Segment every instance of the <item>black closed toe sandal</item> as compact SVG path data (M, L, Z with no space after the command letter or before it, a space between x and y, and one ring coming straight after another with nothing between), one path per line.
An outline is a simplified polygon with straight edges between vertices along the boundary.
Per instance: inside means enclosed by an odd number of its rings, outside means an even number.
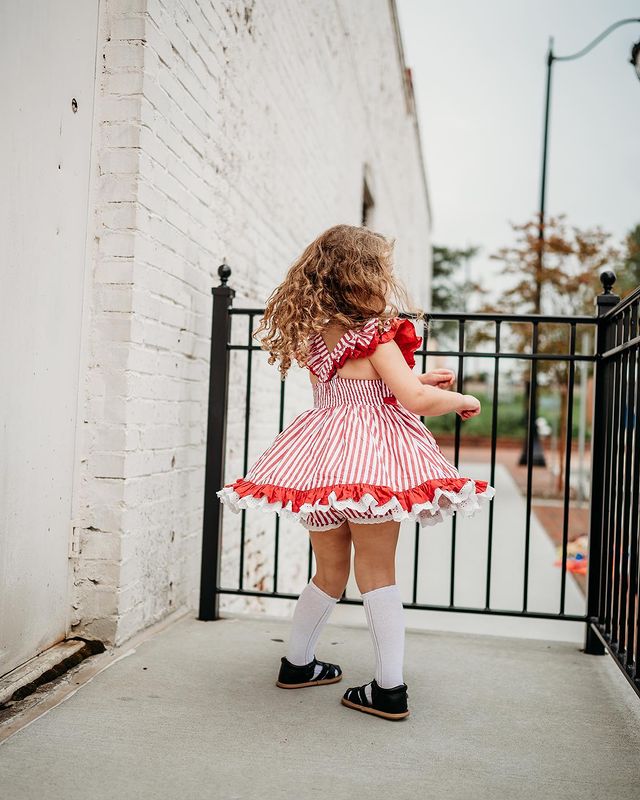
M370 682L372 702L369 702L364 687L370 684L348 688L341 700L344 706L392 720L402 719L409 716L407 684L403 683L391 688L383 688L378 685L375 679Z
M282 688L292 689L318 685L336 683L342 679L342 669L337 665L315 659L305 665L294 665L283 656L281 660L281 664L276 685ZM322 668L314 678L318 665Z

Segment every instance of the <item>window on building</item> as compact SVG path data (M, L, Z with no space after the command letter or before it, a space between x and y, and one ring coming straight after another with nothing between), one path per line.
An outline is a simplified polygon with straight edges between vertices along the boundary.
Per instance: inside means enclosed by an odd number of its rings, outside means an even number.
M366 176L363 179L362 205L361 218L361 225L367 227L371 227L374 205L374 199L371 191L369 182Z

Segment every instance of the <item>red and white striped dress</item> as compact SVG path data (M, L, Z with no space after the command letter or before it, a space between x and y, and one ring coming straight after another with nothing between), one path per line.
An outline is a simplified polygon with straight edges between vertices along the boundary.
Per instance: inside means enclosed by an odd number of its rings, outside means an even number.
M320 333L313 338L307 366L319 380L313 387L314 407L298 415L275 439L271 446L257 459L244 478L239 478L216 492L218 497L234 511L254 508L296 518L309 530L324 530L337 527L346 520L373 523L389 520L418 520L422 527L439 523L457 511L471 517L496 492L487 482L460 476L458 471L444 456L431 433L416 414L402 407L383 380L345 379L336 374L348 359L369 357L381 342L395 339L410 367L415 365L414 354L422 342L410 320L397 318L381 323L373 317L360 329L347 332L329 353Z

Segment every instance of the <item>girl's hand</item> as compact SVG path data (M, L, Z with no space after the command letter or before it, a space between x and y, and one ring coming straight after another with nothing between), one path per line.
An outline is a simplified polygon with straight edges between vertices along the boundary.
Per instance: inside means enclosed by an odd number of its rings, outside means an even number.
M421 383L443 389L446 389L453 385L455 381L455 374L452 370L444 368L431 370L419 376Z
M481 409L481 405L478 399L471 395L462 395L461 406L456 412L463 420L465 420L480 414Z

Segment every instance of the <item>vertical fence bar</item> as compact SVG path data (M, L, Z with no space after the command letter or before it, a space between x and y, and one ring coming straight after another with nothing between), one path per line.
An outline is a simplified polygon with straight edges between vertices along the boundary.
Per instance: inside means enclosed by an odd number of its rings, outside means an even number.
M279 553L280 514L275 514L274 558L273 590L274 594L277 593L278 585ZM279 421L278 422L278 433L282 432L284 425L285 388L287 382L280 379Z
M624 394L623 436L622 457L624 461L624 471L622 515L622 531L620 553L620 580L619 611L617 615L617 637L620 659L626 658L627 619L628 582L630 527L632 466L632 424L632 417L635 395L635 384L631 370L631 357L633 350L626 350L623 356L623 371L626 387ZM624 341L628 341L633 338L632 327L632 307L624 312Z
M570 359L568 369L566 436L563 512L561 579L560 614L564 614L565 607L567 554L570 496L570 479L573 424L573 404L575 373L575 362ZM576 351L576 323L570 323L570 343L569 354L573 357Z
M313 569L313 565L314 555L313 548L311 540L311 537L308 533L308 557L307 578L307 582L311 580Z
M614 389L616 381L615 366L614 360L610 358L602 359L602 368L606 386L603 409L603 415L599 420L604 429L604 456L602 482L603 488L602 517L602 561L600 581L600 615L603 626L606 618L607 594L609 583L609 575L607 566L611 535L610 516L610 509L612 501L612 469L614 445ZM615 344L616 327L613 320L607 320L608 330L606 344L607 349L611 349Z
M495 486L495 476L497 441L498 404L499 382L499 363L501 320L495 320L495 352L492 400L491 445L489 485ZM493 533L494 501L489 504L488 523L487 557L485 607L488 611L490 607L491 574L493 547Z
M607 569L607 588L605 608L605 622L607 635L613 640L614 614L614 599L619 577L616 571L616 558L620 529L616 524L618 519L620 476L619 471L620 461L619 457L621 422L621 386L622 382L620 353L613 358L614 374L613 426L611 439L612 445L611 477ZM618 317L613 323L615 327L615 346L621 345L621 321Z
M199 611L199 620L214 620L219 618L219 596L218 592L220 576L222 535L222 508L216 492L223 484L224 474L229 376L229 343L231 316L229 312L235 293L227 284L232 270L224 263L217 269L221 282L219 286L212 289L213 301L209 375L209 398L206 443L206 456Z
M618 424L618 391L619 381L618 364L614 357L608 359L607 370L610 379L609 396L609 417L607 421L607 448L605 458L605 479L607 490L605 505L607 514L605 518L605 549L604 556L605 562L603 577L603 590L604 598L603 603L605 628L608 635L610 631L611 611L610 607L612 575L612 555L614 546L615 528L616 476L617 460L615 456L616 452ZM613 319L610 323L612 336L612 347L617 345L617 322Z
M616 496L615 538L614 561L614 577L612 599L612 619L611 636L618 650L620 647L619 637L620 609L620 603L622 583L622 575L621 564L624 535L625 475L626 402L627 388L627 371L628 349L617 355L619 366L619 412L619 421L616 446L617 461ZM623 314L619 324L619 344L627 342L628 332L628 308Z
M640 648L637 625L638 621L638 555L640 534L639 521L640 479L640 392L637 387L638 377L638 361L637 355L638 345L632 349L630 357L630 381L635 387L635 401L632 408L633 422L633 480L631 492L632 500L630 519L629 583L628 594L627 629L626 639L627 647L625 666L630 675L637 680L638 676L638 652ZM633 308L631 336L636 337L639 331L638 318L639 304L635 302Z
M243 475L246 475L248 468L249 443L251 400L252 364L252 357L253 353L252 344L253 314L248 314L248 323L247 342L248 346L247 355L246 383L245 388L245 414L244 433L243 456ZM238 586L240 590L244 587L244 566L246 535L246 509L241 509L240 549L238 575Z
M530 371L528 418L527 445L527 487L525 533L524 571L523 586L523 611L527 612L528 602L528 587L529 575L530 543L532 500L532 477L534 429L536 422L534 418L534 411L536 407L537 381L537 372L538 366L536 356L538 352L539 328L539 323L534 320L532 334L532 357Z
M603 551L605 516L604 500L605 494L603 483L605 471L605 455L607 448L607 420L610 409L608 399L610 395L610 376L607 364L602 361L602 355L611 347L612 335L612 325L604 316L620 299L610 291L615 281L614 273L606 272L601 275L603 291L596 299L598 321L596 337L596 359L594 380L595 386L593 403L592 426L590 505L587 592L587 621L585 635L585 653L596 655L604 654L604 646L592 627L601 623L603 595L602 591L603 583L602 569L606 560Z
M465 337L465 319L460 319L458 323L458 392L464 393L464 359ZM457 520L458 514L452 515L452 530L450 569L449 606L454 607L455 579L456 543ZM456 414L455 423L454 458L454 465L457 469L459 465L460 442L461 430L461 418Z
M414 542L412 590L412 602L414 605L417 601L418 569L419 559L420 531L420 523L416 521L414 527ZM423 336L421 361L422 369L422 373L426 372L427 349L428 337L428 321L426 318L423 322ZM424 425L424 418L423 416L421 420Z
M307 578L307 582L311 580L313 568L313 549L310 537L309 536L308 553L308 559Z

